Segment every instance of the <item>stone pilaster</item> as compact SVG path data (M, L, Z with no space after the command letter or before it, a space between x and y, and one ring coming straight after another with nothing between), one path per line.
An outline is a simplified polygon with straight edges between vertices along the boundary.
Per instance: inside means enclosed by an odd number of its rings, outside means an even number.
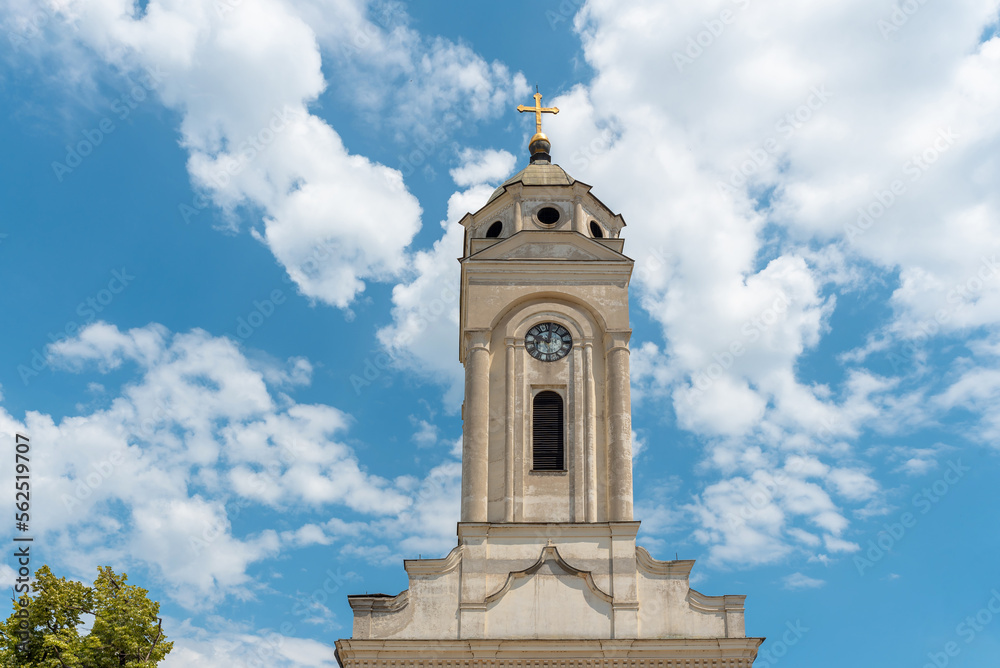
M598 492L597 477L596 424L596 394L593 363L593 343L586 340L583 344L583 369L585 394L584 439L585 474L585 491L586 499L585 522L597 522L597 496Z
M505 373L506 378L505 429L504 478L504 522L514 522L514 508L515 494L514 490L515 444L515 433L516 421L515 417L516 401L516 339L510 338L505 340L506 348Z
M489 332L478 331L467 334L466 373L466 391L464 412L462 474L462 501L461 518L463 522L487 522L488 480L489 394L489 367L490 363Z
M631 521L633 514L630 387L629 380L629 354L628 343L631 331L607 332L605 339L607 365L607 406L610 482L609 495L610 499L609 521Z

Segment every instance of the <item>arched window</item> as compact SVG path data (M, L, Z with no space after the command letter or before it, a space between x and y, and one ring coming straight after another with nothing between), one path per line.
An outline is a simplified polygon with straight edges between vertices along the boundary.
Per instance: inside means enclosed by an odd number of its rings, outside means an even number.
M590 230L593 238L603 238L603 230L596 221L590 221Z
M535 396L533 402L532 427L532 446L533 471L565 471L564 452L564 439L563 398L555 391L542 391Z
M502 232L503 226L502 221L495 221L489 228L486 233L486 238L498 238Z

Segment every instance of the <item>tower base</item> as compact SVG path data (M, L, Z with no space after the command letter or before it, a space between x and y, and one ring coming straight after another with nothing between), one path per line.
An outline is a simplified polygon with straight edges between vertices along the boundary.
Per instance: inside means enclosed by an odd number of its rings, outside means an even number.
M594 668L744 668L752 665L762 638L744 637L744 595L706 596L688 586L693 560L657 561L635 543L640 522L607 522L599 523L459 523L459 545L444 559L405 560L411 588L393 597L381 594L348 597L354 613L353 638L337 642L338 658L344 668L456 668L460 666Z

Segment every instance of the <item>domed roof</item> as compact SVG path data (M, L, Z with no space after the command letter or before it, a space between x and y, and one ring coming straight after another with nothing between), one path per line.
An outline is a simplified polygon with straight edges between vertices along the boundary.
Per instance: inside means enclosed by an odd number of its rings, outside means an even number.
M508 186L518 183L528 186L573 185L576 181L566 173L560 166L543 162L536 162L529 165L506 181L492 194L487 203L491 202L500 196Z

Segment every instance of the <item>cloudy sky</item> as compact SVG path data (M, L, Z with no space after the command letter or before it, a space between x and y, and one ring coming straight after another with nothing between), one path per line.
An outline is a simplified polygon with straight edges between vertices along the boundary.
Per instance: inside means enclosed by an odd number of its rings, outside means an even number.
M468 4L349 0L0 0L3 198L0 202L0 456L12 463L15 431L31 437L35 565L90 582L101 563L126 572L160 601L175 648L166 666L333 667L333 642L352 633L348 594L405 589L402 557L442 556L456 543L462 371L456 356L461 216L480 207L498 183L525 164L532 120L514 111L538 88L561 113L544 119L556 161L626 220L626 253L636 260L631 297L637 516L641 540L658 558L696 558L693 586L709 594L747 593L747 635L768 636L757 665L990 666L1000 657L997 495L1000 386L1000 41L997 0L715 0L700 2L577 0ZM11 466L3 465L0 485L13 499ZM7 542L15 533L12 518L0 526Z

